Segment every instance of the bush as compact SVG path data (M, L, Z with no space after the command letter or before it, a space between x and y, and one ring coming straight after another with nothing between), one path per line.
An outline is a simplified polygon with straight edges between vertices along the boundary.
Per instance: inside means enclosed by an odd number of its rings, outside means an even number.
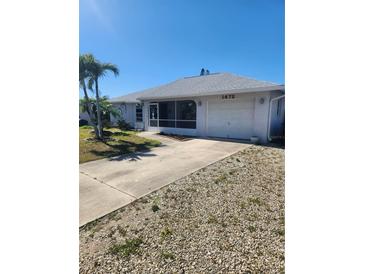
M88 121L84 119L79 119L79 126L84 126L88 125Z
M159 206L154 204L152 207L152 211L155 212L159 210L161 209L158 207Z
M142 241L140 238L136 238L134 239L126 240L125 244L116 244L112 246L111 246L109 250L111 254L116 255L121 255L125 257L128 257L129 255L138 253L138 249L143 242Z
M124 120L122 119L123 120L119 120L117 123L119 129L122 130L130 130L132 129L131 125Z
M110 128L111 126L110 115L111 114L107 112L105 113L102 112L101 115L101 117L103 128Z

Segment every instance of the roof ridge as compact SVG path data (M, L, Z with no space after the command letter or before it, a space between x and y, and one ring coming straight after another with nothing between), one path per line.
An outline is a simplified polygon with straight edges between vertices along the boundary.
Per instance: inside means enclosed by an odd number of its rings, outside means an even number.
M251 80L262 82L268 83L276 85L282 85L274 82L264 80L260 80L255 78L251 76L244 75L240 75L233 73L227 73L230 74L234 76L241 77Z
M201 75L187 76L179 79L186 79L199 77L208 76L220 74L223 74L220 72L216 72L214 73L210 73L206 75Z

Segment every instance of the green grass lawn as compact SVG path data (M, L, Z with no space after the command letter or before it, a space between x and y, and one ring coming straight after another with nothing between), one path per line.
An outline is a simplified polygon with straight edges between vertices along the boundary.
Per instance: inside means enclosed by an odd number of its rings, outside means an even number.
M79 163L82 163L107 157L116 156L133 152L147 150L160 145L160 141L148 139L141 137L137 136L135 131L122 131L117 128L110 128L104 129L105 133L106 141L102 142L93 140L94 134L92 133L93 129L89 126L83 126L79 128ZM87 139L92 138L89 140Z

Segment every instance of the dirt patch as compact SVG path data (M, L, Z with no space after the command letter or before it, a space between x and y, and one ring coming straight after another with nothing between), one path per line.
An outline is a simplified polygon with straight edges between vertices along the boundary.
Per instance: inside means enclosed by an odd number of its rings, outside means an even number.
M159 135L169 138L179 141L183 142L184 141L188 141L193 139L191 137L182 135L168 134L162 132L157 135Z

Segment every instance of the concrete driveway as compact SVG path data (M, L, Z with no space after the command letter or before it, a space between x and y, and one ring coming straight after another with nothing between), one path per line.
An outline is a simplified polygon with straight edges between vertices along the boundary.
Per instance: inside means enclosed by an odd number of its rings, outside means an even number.
M80 164L79 168L80 172L79 197L80 206L79 219L79 225L81 226L132 202L137 199L197 170L226 157L249 146L249 144L216 140L196 139L182 142L143 131L142 135L149 138L159 139L163 146L155 148L148 152L142 152L120 157L109 158Z

